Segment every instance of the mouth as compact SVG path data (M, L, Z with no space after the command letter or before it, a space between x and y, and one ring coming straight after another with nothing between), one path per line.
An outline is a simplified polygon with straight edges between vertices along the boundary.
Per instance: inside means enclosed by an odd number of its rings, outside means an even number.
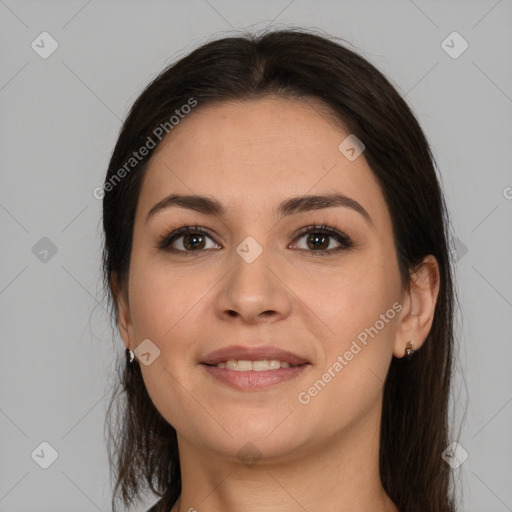
M249 347L233 345L211 352L202 359L201 363L212 366L224 363L225 364L229 363L233 370L252 370L248 363L257 363L256 367L262 368L266 370L271 369L278 369L283 363L285 367L292 366L298 366L303 364L310 363L307 359L291 352L271 346ZM266 364L272 362L272 368L266 368ZM233 362L242 363L241 365L233 365ZM280 364L277 366L276 360ZM254 371L263 371L257 369Z
M202 360L201 364L208 374L218 381L238 390L249 391L261 390L296 377L304 371L311 363L304 358L291 352L271 347L256 347L252 348L240 346L231 346L211 353Z
M226 369L240 372L253 371L259 372L264 371L273 371L282 368L294 368L302 365L293 365L286 361L282 361L275 359L249 360L245 359L235 360L231 359L231 360L222 361L214 365L207 365L210 366L214 366L218 368L226 368Z

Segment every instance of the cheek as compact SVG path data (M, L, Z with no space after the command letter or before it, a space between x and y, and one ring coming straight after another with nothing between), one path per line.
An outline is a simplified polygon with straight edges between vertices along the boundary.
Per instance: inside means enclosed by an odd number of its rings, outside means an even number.
M138 338L149 338L158 342L166 328L168 329L173 325L175 308L174 299L175 295L170 289L165 286L165 282L161 280L159 274L155 269L150 267L146 267L143 272L134 273L132 281L130 283L130 306L134 328Z
M308 388L303 389L297 399L298 412L301 416L302 428L306 431L317 430L320 437L328 433L333 434L342 431L359 422L364 421L370 411L374 410L382 396L385 374L389 364L388 358L382 356L378 357L372 349L363 348L352 360L344 365L342 370L338 372L330 364L325 366L324 371L312 378ZM317 418L322 418L320 424Z
M318 318L322 334L328 340L332 340L332 344L341 349L346 344L362 330L374 324L380 315L390 308L397 296L392 282L395 278L395 269L382 264L385 260L380 254L367 251L351 255L337 265L323 265L303 267L295 275L289 274L289 280L293 279L293 291L308 307L311 318Z
M215 281L209 278L206 273L190 272L166 265L165 262L144 260L134 258L130 283L130 303L134 327L138 336L153 339L164 347L166 340L176 339L176 333L187 326L189 334L195 324L189 321L206 291L214 285ZM209 279L213 284L208 286Z
M310 310L308 318L319 326L318 339L322 349L318 365L309 383L310 388L302 390L306 395L301 403L309 400L309 404L320 413L336 416L345 413L350 417L374 402L380 394L391 359L398 314L393 305L399 296L398 271L392 260L377 252L352 259L350 264L323 272L317 272L302 284L297 283L298 294ZM328 403L337 404L330 413Z
M385 380L391 360L396 328L397 313L382 281L375 283L373 287L368 288L358 279L354 287L336 285L329 285L338 298L331 296L324 302L311 303L329 330L324 330L324 334L318 336L318 342L322 347L317 366L298 396L297 401L302 409L304 421L312 428L316 428L314 418L322 417L323 428L336 430L362 417L373 408L382 395Z
M165 265L145 264L139 261L137 266L133 265L134 270L130 283L130 302L134 331L139 343L145 339L150 339L160 351L159 355L150 366L141 365L142 376L149 395L155 406L165 419L176 428L187 431L191 428L187 418L202 418L205 412L193 398L200 395L192 388L188 377L194 369L190 353L196 341L201 338L200 328L205 325L197 315L200 310L200 301L205 292L205 278L178 272L171 270Z

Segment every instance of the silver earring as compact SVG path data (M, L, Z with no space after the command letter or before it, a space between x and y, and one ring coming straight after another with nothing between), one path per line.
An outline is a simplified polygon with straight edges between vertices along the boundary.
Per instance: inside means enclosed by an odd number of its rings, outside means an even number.
M126 352L127 361L128 365L133 365L133 362L135 357L134 352L127 348L125 352Z
M407 360L411 360L414 353L414 343L411 341L409 341L407 345L407 347L405 351L405 356Z

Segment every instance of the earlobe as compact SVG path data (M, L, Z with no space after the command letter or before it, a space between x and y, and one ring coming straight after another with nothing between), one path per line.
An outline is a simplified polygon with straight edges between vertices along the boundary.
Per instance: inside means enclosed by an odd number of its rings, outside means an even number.
M394 346L393 355L397 358L401 358L407 355L408 342L412 342L414 351L418 350L423 344L429 333L433 322L436 303L440 287L439 264L433 255L427 255L417 270L411 276L410 288L406 293L407 297L401 313Z

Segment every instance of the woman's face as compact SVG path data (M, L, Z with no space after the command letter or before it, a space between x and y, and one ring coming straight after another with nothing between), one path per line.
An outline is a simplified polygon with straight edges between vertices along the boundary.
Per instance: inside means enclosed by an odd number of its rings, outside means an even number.
M274 98L201 106L178 124L155 153L147 169L136 212L129 279L128 306L121 315L124 341L133 349L145 341L141 365L142 374L153 403L183 441L212 453L241 458L241 454L285 459L312 450L378 417L385 377L394 351L403 296L393 241L391 219L381 191L363 155L356 158L358 148L344 140L349 134L319 112L317 103ZM207 197L222 207L222 214L199 201L170 203L148 215L152 208L170 195ZM335 202L297 202L296 197L344 195L348 200ZM164 247L157 248L164 237L187 225L193 232L179 234ZM323 225L341 232L330 234L318 227ZM222 367L225 360L243 361ZM273 363L253 363L267 358ZM278 350L294 354L295 360Z

